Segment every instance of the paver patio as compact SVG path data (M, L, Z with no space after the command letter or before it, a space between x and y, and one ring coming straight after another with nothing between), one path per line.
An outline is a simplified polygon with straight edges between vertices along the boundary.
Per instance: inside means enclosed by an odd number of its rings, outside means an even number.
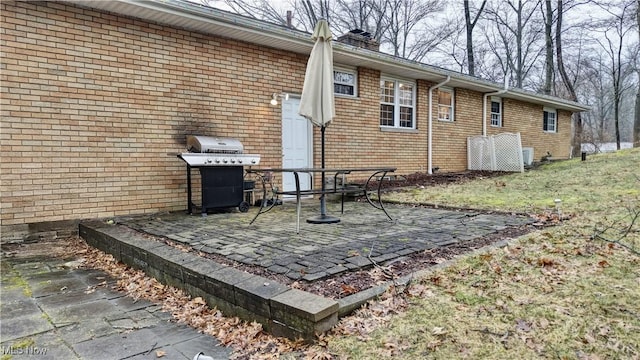
M194 296L202 296L211 306L215 306L226 314L262 323L265 329L277 335L312 339L314 334L328 329L357 304L377 295L379 291L368 291L337 301L288 287L269 278L269 273L285 276L292 280L312 282L349 271L362 269L392 261L435 247L444 247L489 235L501 230L530 224L534 221L527 216L437 209L400 205L387 205L387 210L395 220L389 221L383 213L362 202L347 202L339 224L307 224L304 219L318 214L318 200L304 201L300 233L295 232L295 204L287 202L260 216L253 224L249 224L258 209L253 207L247 214L236 210L222 211L205 217L178 212L116 218L105 221L94 221L81 224L81 234L90 244L113 254L119 260L143 270L165 283L182 288ZM249 274L232 264L242 264L263 268L261 275ZM339 214L340 203L328 203L329 213ZM183 247L179 249L158 240L169 239ZM200 255L212 254L218 261Z
M391 260L437 246L444 246L484 236L509 227L524 225L533 222L527 217L464 211L457 211L398 205L386 205L394 220L390 222L383 213L362 202L350 202L345 204L345 212L338 224L308 224L303 219L314 215L318 208L317 201L309 200L303 206L300 234L295 233L295 208L293 204L285 203L260 216L254 224L248 225L257 210L253 209L248 213L237 212L214 214L204 217L180 212L119 219L119 223L148 234L165 237L206 253L216 254L244 264L261 266L274 273L283 274L292 279L312 281L342 272L372 265L368 257L379 263ZM330 208L339 209L339 204L332 204ZM340 212L335 210L334 215Z

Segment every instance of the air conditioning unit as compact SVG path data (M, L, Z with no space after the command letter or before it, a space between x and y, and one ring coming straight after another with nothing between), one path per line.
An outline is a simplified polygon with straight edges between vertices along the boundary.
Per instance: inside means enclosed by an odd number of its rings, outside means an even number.
M523 147L522 150L523 158L523 162L525 166L529 166L532 165L534 157L534 149L530 147Z

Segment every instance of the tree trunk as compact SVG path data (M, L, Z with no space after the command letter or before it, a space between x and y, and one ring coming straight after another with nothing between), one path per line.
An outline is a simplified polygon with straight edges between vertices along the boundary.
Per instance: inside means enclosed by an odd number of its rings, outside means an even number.
M619 150L621 149L621 141L619 121L620 113L619 115L620 109L621 95L617 89L613 91L615 92L614 96L614 107L615 105L614 112L615 133L616 145L616 149Z
M636 94L635 107L634 129L633 132L633 147L637 147L640 148L640 83ZM640 80L640 71L638 71L638 76Z
M566 71L564 63L562 48L562 38L563 0L558 0L557 3L556 37L556 51L558 70L565 86L569 92L572 101L577 101L577 97L575 89ZM583 138L583 125L581 113L574 113L574 135L572 139L572 155L577 157L581 151L581 145Z
M640 147L640 68L637 68L638 78L639 81L638 88L636 95L635 110L634 124L633 137L633 147ZM636 19L638 26L638 35L640 41L640 0L638 0L636 4Z
M517 58L516 60L517 64L517 68L516 77L517 75L516 84L516 88L522 88L523 84L523 79L524 75L523 72L522 45L523 25L522 12L523 6L521 0L518 1L517 22L517 27L516 38L517 50L516 48Z
M549 95L551 94L552 87L553 65L553 49L552 28L553 14L552 9L551 0L545 0L545 47L546 51L545 70L545 80L544 84L543 93Z
M473 49L473 42L472 38L473 28L470 15L469 1L463 1L464 5L464 9L466 26L466 47L467 53L468 71L469 75L474 76L475 74L475 63Z
M478 21L483 10L488 0L483 0L480 7L473 20L471 20L470 7L468 0L463 1L464 7L465 16L466 34L466 45L467 53L468 69L469 75L475 76L475 62L473 46L473 30Z

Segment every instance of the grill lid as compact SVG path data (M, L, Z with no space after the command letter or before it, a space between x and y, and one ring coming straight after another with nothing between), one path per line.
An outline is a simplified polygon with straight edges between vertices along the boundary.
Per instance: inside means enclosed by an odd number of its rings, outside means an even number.
M187 149L189 152L204 153L236 154L243 154L243 145L239 140L231 138L221 138L205 136L201 136L187 135Z

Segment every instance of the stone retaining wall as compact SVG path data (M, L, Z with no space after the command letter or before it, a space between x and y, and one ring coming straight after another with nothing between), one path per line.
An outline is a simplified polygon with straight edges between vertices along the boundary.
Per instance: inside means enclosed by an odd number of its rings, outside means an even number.
M201 296L211 308L215 307L227 316L237 316L243 320L260 322L265 330L275 335L296 339L302 338L311 342L315 335L326 331L337 324L339 305L336 301L296 289L292 289L266 278L254 275L223 265L189 252L185 252L158 241L146 239L123 227L106 224L97 220L79 224L79 232L88 244L114 256L118 260L129 266L141 270L164 284L182 289L194 297Z

